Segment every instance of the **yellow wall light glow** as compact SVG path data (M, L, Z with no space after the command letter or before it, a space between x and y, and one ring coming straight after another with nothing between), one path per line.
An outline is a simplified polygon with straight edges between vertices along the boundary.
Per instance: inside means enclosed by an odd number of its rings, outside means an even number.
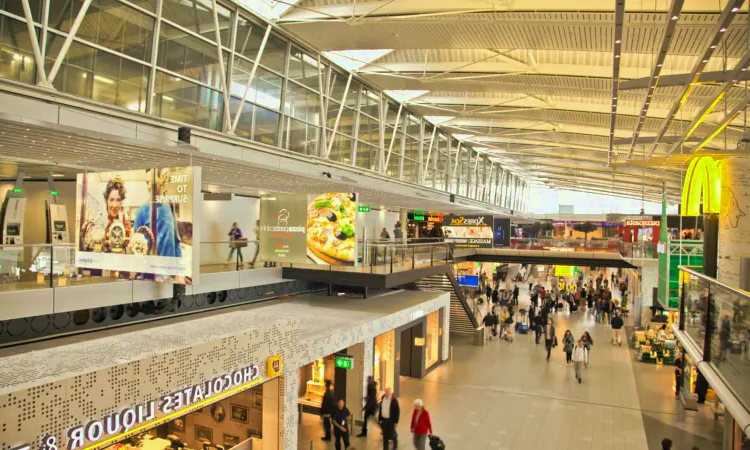
M701 196L703 199L703 212L707 214L719 214L721 203L721 173L720 162L715 160L709 156L704 156L693 159L690 164L683 184L681 210L683 216L696 216L700 215Z

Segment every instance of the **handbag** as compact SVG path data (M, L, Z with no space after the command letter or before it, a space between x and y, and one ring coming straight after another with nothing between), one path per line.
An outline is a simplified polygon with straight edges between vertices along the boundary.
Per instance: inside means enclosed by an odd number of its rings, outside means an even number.
M556 335L553 340L553 348L558 346L558 341Z

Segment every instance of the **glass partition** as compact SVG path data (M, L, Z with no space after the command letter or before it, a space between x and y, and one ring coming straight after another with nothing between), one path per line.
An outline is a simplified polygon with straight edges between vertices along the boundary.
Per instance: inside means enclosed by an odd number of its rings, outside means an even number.
M684 330L701 348L706 336L706 328L708 321L707 309L709 298L709 283L702 278L692 276L686 272L682 272L683 281L682 285L683 293L683 302L681 314L684 321Z

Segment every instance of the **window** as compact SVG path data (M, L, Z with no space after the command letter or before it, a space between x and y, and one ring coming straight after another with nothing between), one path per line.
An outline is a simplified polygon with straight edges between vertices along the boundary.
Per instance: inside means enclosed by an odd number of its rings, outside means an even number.
M221 130L223 101L222 95L219 91L207 88L177 77L172 76L161 72L157 72L154 100L154 112L157 116L182 122L214 130Z
M257 57L267 26L258 24L241 16L239 18L235 47L235 51L239 54L254 61ZM269 36L260 61L261 65L277 72L283 75L285 66L287 50L287 41L277 35L273 31Z
M25 17L25 16L22 4L22 0L0 0L0 9L16 15L20 17ZM43 9L44 0L29 0L31 15L35 22L41 22L41 12ZM50 26L52 26L52 20L50 20ZM50 18L54 17L51 14ZM24 27L26 26L24 22Z
M308 55L297 48L292 47L289 70L288 74L289 78L298 82L316 91L319 91L320 85L318 65L317 60ZM321 67L322 76L325 77L325 69Z
M211 0L163 0L163 6L162 15L163 19L167 20L215 42L215 30L212 11ZM217 3L217 8L221 42L224 46L228 47L230 43L231 14L229 10Z
M246 100L279 112L281 106L282 78L274 73L259 67L256 72L251 84ZM245 88L252 69L252 64L242 59L236 58L230 84L230 93L240 98L245 94Z
M319 149L320 141L320 127L312 125L287 117L285 118L284 139L283 148L287 149L294 152L309 155L318 156L322 153Z
M268 110L259 106L255 106L254 111L254 127L253 140L257 142L261 142L269 145L278 146L279 113Z
M329 155L329 159L347 164L351 164L352 159L351 158L352 153L353 139L347 136L337 133L333 139L333 144L329 141L328 143L331 147L331 151Z
M363 88L360 92L360 112L364 113L370 116L375 118L379 118L379 99L378 95L369 90Z
M378 170L377 164L379 152L378 147L370 145L359 140L357 147L356 164L357 167L374 171Z
M291 81L287 82L287 88L284 108L287 115L307 122L316 125L320 125L320 99L319 94L313 92Z
M216 47L167 24L161 24L157 65L163 68L208 85L216 89L221 89L220 73ZM224 61L225 67L229 55L224 51Z
M29 84L35 84L36 65L30 40L26 25L25 23L4 16L0 16L0 77L10 79Z
M330 98L336 102L341 103L346 87L348 76L336 73L332 73L332 80L336 80L331 84ZM361 85L353 79L351 80L345 103L346 106L352 108L356 108L356 101Z
M341 110L341 114L338 125L336 130L337 134L345 134L353 137L353 128L356 114L355 110L345 107ZM329 130L333 130L340 108L340 104L329 99L328 106L328 111L326 125Z
M379 148L379 122L375 119L360 113L359 123L358 140L361 144L362 142Z
M121 57L103 50L96 49L74 41L71 45L57 75L54 80L54 85L59 91L136 111L145 112L146 98L149 70L146 66ZM49 50L45 63L47 72L49 73L62 46L63 40L57 40Z

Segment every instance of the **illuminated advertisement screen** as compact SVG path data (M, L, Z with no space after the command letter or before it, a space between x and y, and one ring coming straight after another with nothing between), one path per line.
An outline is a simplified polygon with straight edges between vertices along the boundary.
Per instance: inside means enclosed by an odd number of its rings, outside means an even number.
M262 195L260 203L260 220L259 233L260 257L264 261L308 263L306 249L307 243L306 234L308 198L307 194L295 195L278 194L280 195Z
M506 248L510 246L511 232L511 228L510 219L504 218L494 218L493 223L493 238L495 247L506 247Z
M307 215L307 253L309 258L316 263L321 264L344 265L355 265L357 260L356 222L357 204L355 193L326 193L308 196Z
M578 266L566 266L557 265L555 268L555 277L578 277Z
M457 284L461 286L478 287L479 285L479 277L475 275L456 275Z
M446 240L454 244L456 248L493 248L493 216L488 216L448 215L443 217L443 230Z
M201 167L184 167L77 174L75 253L76 267L90 275L137 280L145 280L181 284L196 284L199 272L199 245L193 245L193 236L199 236L199 223L193 219L199 217L201 177Z

